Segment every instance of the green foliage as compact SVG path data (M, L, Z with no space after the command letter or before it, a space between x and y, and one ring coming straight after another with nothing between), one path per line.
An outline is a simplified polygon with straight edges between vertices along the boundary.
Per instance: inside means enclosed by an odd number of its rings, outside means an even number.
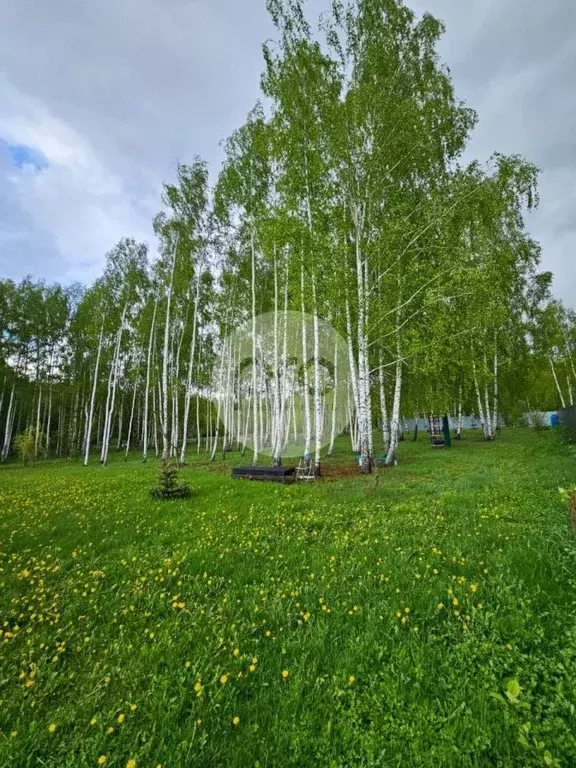
M17 453L24 465L27 465L29 461L33 460L36 442L36 429L30 425L25 431L14 438L14 447ZM42 436L38 434L38 442L42 441Z
M111 766L170 764L171 768L273 766L408 766L418 768L535 768L573 765L576 743L576 610L574 605L576 544L558 488L574 483L574 462L552 432L504 428L500 442L486 442L472 433L445 452L434 452L427 441L401 443L399 467L381 475L378 487L364 477L285 487L230 479L230 468L241 457L211 464L201 455L193 469L184 469L201 491L202 504L174 500L168 516L148 493L156 468L114 456L107 469L52 463L30 470L1 467L0 628L0 765L95 766L102 754ZM327 469L354 467L347 440L341 439Z
M150 490L150 494L152 498L166 500L187 498L191 496L191 490L188 483L178 483L179 471L178 464L167 461L163 462L159 470L157 486Z

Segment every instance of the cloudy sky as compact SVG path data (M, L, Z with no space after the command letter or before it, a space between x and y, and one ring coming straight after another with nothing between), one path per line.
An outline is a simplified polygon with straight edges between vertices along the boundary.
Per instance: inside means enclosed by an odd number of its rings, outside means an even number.
M123 235L144 239L154 246L150 220L159 208L160 184L172 178L176 161L188 162L195 153L206 157L214 174L223 156L219 143L239 125L258 97L262 41L274 33L261 0L0 0L0 277L19 278L28 273L54 281L89 280L99 273L104 253ZM543 245L544 267L555 272L555 293L576 309L576 271L573 267L576 244L576 6L575 0L411 0L408 4L419 14L427 10L444 20L447 29L439 51L451 70L457 95L478 111L480 119L465 157L485 159L493 152L519 153L542 167L540 209L527 220L528 231ZM328 6L327 0L307 0L311 18Z

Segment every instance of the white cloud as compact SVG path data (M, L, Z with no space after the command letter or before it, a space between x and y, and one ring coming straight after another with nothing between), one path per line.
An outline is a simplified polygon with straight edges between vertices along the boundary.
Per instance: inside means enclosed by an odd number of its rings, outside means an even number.
M0 135L10 143L24 145L41 153L46 161L46 169L37 172L28 166L4 174L4 179L10 186L10 194L14 196L36 230L51 233L62 258L61 273L68 279L88 279L98 272L103 254L112 247L117 240L128 233L139 239L151 239L150 217L142 215L133 204L121 178L109 170L86 139L61 120L53 116L40 101L19 93L5 79L0 82L0 101L6 106L0 115Z
M217 144L238 126L258 96L262 41L274 34L262 0L130 0L64 4L59 0L3 0L0 30L0 66L11 80L0 80L0 136L41 151L51 165L40 175L16 173L0 161L0 270L63 279L94 276L106 250L121 236L128 235L154 243L150 220L160 205L160 183L174 177L174 162L200 154L209 161L214 175L222 153ZM443 19L448 29L438 48L442 59L450 66L457 96L479 111L480 120L466 156L484 159L495 150L520 153L543 168L541 211L527 220L528 230L543 244L544 266L557 272L556 291L576 307L576 277L572 277L574 226L572 180L576 166L576 103L572 97L576 67L576 6L572 0L525 0L406 0L419 15L426 10ZM329 6L329 0L307 0L311 19Z

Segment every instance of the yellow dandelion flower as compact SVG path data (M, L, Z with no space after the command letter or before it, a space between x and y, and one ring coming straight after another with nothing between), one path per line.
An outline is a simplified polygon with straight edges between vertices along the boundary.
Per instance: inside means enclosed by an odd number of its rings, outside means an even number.
M240 722L240 718L237 716L235 716L232 721L234 725L234 726L238 726L239 722Z
M107 734L112 734L114 731L114 727L110 726L109 726L107 730Z
M458 598L453 598L452 603L455 607L456 606L459 604Z
M118 719L118 723L122 724L123 723L125 719L125 715L122 713L118 716L117 721Z
M396 613L396 617L399 618L401 618L401 614L402 615L400 611L397 611Z
M130 709L133 713L137 708L137 705L133 704L130 705Z
M252 663L249 667L249 671L252 672L254 672L256 668L257 667L253 664Z
M56 725L53 723L48 726L48 730L51 734L52 733L56 730Z
M477 586L476 584L472 584L471 583L470 588L473 593L477 591Z
M353 685L355 681L355 676L351 675L348 680L349 685Z
M97 722L97 719L98 718L94 717L90 720L90 725L94 726Z
M18 732L17 731L13 731L10 733L10 737L13 738L15 738L17 736Z
M126 768L136 768L136 760L134 759L130 759L126 764Z
M30 679L26 681L25 686L25 687L29 688L33 686L34 684L34 680Z
M220 682L222 685L226 684L227 680L228 680L228 676L227 674L223 674L220 678Z
M98 765L105 765L106 761L107 763L107 758L105 755L101 755L98 759Z
M237 648L235 648L233 652L234 657L238 657L240 653L239 649Z
M287 670L283 670L281 674L283 679L287 679L289 675L289 671Z

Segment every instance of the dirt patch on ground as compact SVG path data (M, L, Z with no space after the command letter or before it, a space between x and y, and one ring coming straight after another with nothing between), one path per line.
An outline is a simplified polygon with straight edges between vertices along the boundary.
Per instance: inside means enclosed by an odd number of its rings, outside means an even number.
M361 475L356 461L352 461L340 462L321 464L321 475L316 482L329 482L352 478L369 477ZM216 459L214 462L207 461L195 462L185 465L186 467L197 468L213 473L221 475L230 475L232 467L238 462L229 462ZM387 471L386 467L380 465L373 470L372 478L378 473L383 473ZM413 461L412 457L407 457L402 460L403 464L408 463ZM244 464L249 465L249 460Z
M358 466L356 462L333 464L321 464L321 476L319 479L323 481L332 481L359 475Z

